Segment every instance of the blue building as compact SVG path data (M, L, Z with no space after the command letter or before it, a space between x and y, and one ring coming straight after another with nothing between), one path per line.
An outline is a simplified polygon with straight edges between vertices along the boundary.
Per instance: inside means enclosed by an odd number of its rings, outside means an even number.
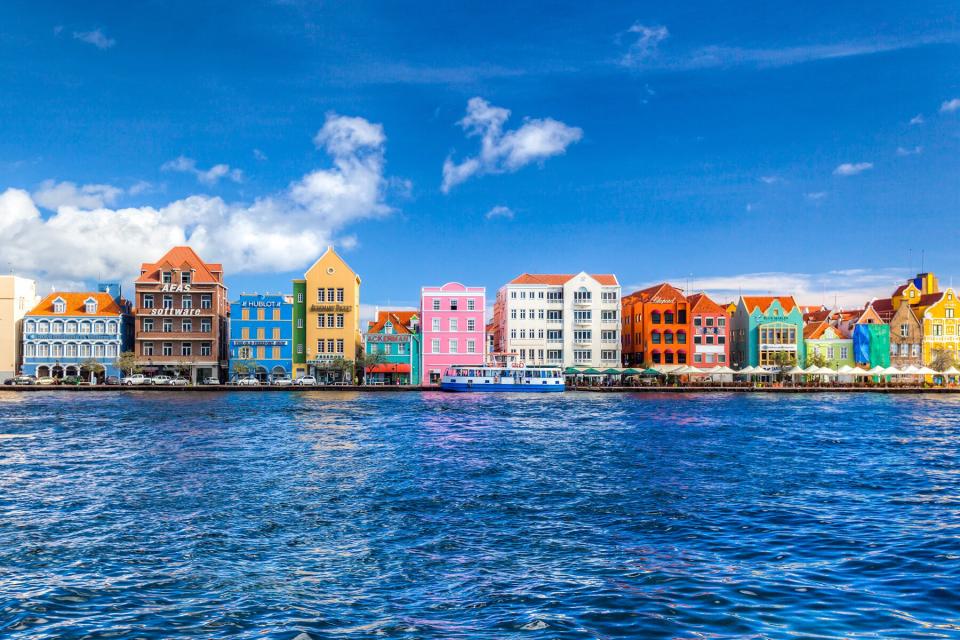
M133 329L130 303L121 298L119 284L100 284L97 292L55 292L48 295L23 318L23 374L59 378L70 376L90 377L91 371L82 371L83 362L96 361L104 370L94 376L101 381L105 376L122 375L115 362L121 353L131 350Z
M267 382L278 376L291 376L293 369L293 296L278 294L274 295L242 294L239 300L231 303L230 336L229 345L231 377L246 377L252 373L262 382Z

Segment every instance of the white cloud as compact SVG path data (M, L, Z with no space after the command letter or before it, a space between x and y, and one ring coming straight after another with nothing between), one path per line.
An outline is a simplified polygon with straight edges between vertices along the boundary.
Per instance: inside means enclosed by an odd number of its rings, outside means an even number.
M113 204L119 196L123 194L123 189L105 184L92 184L79 186L70 181L58 182L51 180L45 180L33 194L33 200L42 207L51 210L55 210L62 206L70 206L87 209L93 209Z
M215 185L221 178L227 178L234 182L242 182L243 178L243 172L239 169L232 169L228 164L217 164L206 170L198 168L195 160L191 158L183 156L177 158L165 163L161 166L161 171L165 171L187 173L194 175L200 183L210 186Z
M762 272L726 276L722 275L692 278L690 282L691 292L704 291L719 303L737 301L741 295L793 295L800 305L814 305L825 304L831 308L835 301L838 306L847 309L859 308L875 298L888 297L893 291L910 273L901 268L860 269L855 268L815 273L793 272ZM667 281L683 288L688 276L682 275ZM632 291L657 283L651 282L624 288L624 292Z
M147 181L141 180L131 186L127 191L130 195L139 195L150 192L154 190L154 185Z
M492 105L482 98L474 97L468 101L467 114L459 123L469 137L481 136L481 149L479 155L469 158L458 164L449 157L444 161L442 190L445 194L453 187L477 175L513 172L533 162L541 162L552 156L563 154L569 146L582 138L582 130L550 118L540 119L527 119L519 128L503 132L503 125L511 115L509 110Z
M259 149L253 149L253 155L256 160L261 161L266 161L268 158L264 152Z
M762 182L769 185L782 183L786 181L781 177L772 175L770 176L762 176L758 179Z
M844 163L839 165L834 169L833 174L840 176L849 176L856 175L873 168L873 164L869 162L860 162L858 163Z
M383 175L385 138L380 127L359 119L329 114L316 142L332 159L332 167L308 173L281 192L247 204L229 203L215 196L193 195L157 208L145 206L114 209L101 206L86 208L73 204L61 204L51 216L42 216L36 200L26 191L10 187L0 195L0 263L11 263L21 272L48 281L87 281L98 278L132 279L142 261L156 259L172 245L190 244L207 260L223 262L228 272L248 271L277 272L303 268L352 221L388 214L391 210L382 199L387 185Z
M81 32L73 32L73 38L92 45L102 50L108 49L114 46L117 42L113 39L108 37L99 28L91 31Z
M925 120L922 114L918 114L909 120L910 126L924 124Z
M514 211L509 208L508 206L498 205L492 208L485 214L485 218L488 220L496 218L502 218L510 220L514 219Z
M942 103L940 109L940 113L951 113L960 110L960 98L953 98Z
M824 199L829 193L825 191L820 191L818 192L809 192L805 194L807 198L814 201L818 201Z
M622 58L620 63L626 66L638 66L656 55L660 43L669 38L669 30L664 26L647 26L640 23L636 23L629 28L628 33L635 34L635 38Z
M899 156L905 156L918 155L923 152L923 146L916 146L912 148L898 147L895 153Z

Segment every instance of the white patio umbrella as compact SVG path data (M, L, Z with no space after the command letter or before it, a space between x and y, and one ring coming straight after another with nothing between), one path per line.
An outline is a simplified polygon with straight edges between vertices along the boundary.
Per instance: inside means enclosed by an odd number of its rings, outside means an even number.
M884 368L884 375L898 376L907 375L901 370L893 366L888 367Z
M926 366L924 366L919 368L918 373L920 375L936 375L939 373L934 370Z
M843 375L852 375L856 373L859 369L852 367L848 365L844 365L836 372Z
M951 376L955 376L960 375L960 370L958 370L955 366L951 366L943 372L944 375Z
M726 366L718 366L714 367L715 373L720 374L732 374L737 373L732 369ZM960 370L956 373L960 374Z
M884 375L884 368L877 365L870 369L869 372L872 375Z
M902 369L903 373L907 375L917 375L919 372L919 368L912 364L911 364L906 367Z

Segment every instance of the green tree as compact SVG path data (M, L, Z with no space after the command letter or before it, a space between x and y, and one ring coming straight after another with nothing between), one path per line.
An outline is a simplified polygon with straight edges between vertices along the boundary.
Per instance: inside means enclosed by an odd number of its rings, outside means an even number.
M245 359L241 360L237 360L233 361L232 366L233 372L239 377L246 377L253 374L259 366L259 364L256 360L250 359Z
M81 371L87 374L88 381L91 381L93 377L98 375L104 372L104 366L98 361L92 358L83 361L80 365Z
M359 372L362 377L366 381L367 368L382 364L386 362L386 355L377 351L370 353L362 351L359 351L356 363Z
M930 368L934 369L935 371L942 372L953 366L956 366L956 360L951 351L942 348L932 349L931 355Z
M116 360L115 364L122 373L129 376L141 372L143 367L139 362L135 353L131 351L121 352Z
M778 381L782 381L785 376L784 372L788 369L796 364L796 354L792 352L780 351L775 353L771 359L771 364L777 368L777 372L776 376Z
M814 349L812 349L807 353L806 362L807 367L815 366L818 367L824 367L829 366L830 362L822 353Z

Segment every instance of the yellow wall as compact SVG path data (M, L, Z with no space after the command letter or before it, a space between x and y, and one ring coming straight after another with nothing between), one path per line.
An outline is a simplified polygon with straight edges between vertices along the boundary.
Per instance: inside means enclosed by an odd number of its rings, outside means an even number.
M344 353L334 353L332 357L341 357L347 360L354 360L360 339L360 320L359 315L360 293L360 279L344 260L330 247L305 274L306 286L306 343L305 348L307 362L318 358L317 341L321 338L327 341L333 339L335 349L338 339L344 340ZM317 290L323 288L325 293L331 288L335 291L342 288L344 292L344 300L331 302L325 299L319 303ZM344 317L343 328L329 327L318 328L318 316L323 314L325 323L328 315L333 314L335 325L337 315L342 313ZM328 359L331 355L326 349L320 356Z
M922 316L923 336L923 362L928 365L932 360L934 351L941 348L949 351L956 357L960 352L960 310L955 291L951 288L947 288L941 300L926 308ZM936 335L939 331L940 335Z

